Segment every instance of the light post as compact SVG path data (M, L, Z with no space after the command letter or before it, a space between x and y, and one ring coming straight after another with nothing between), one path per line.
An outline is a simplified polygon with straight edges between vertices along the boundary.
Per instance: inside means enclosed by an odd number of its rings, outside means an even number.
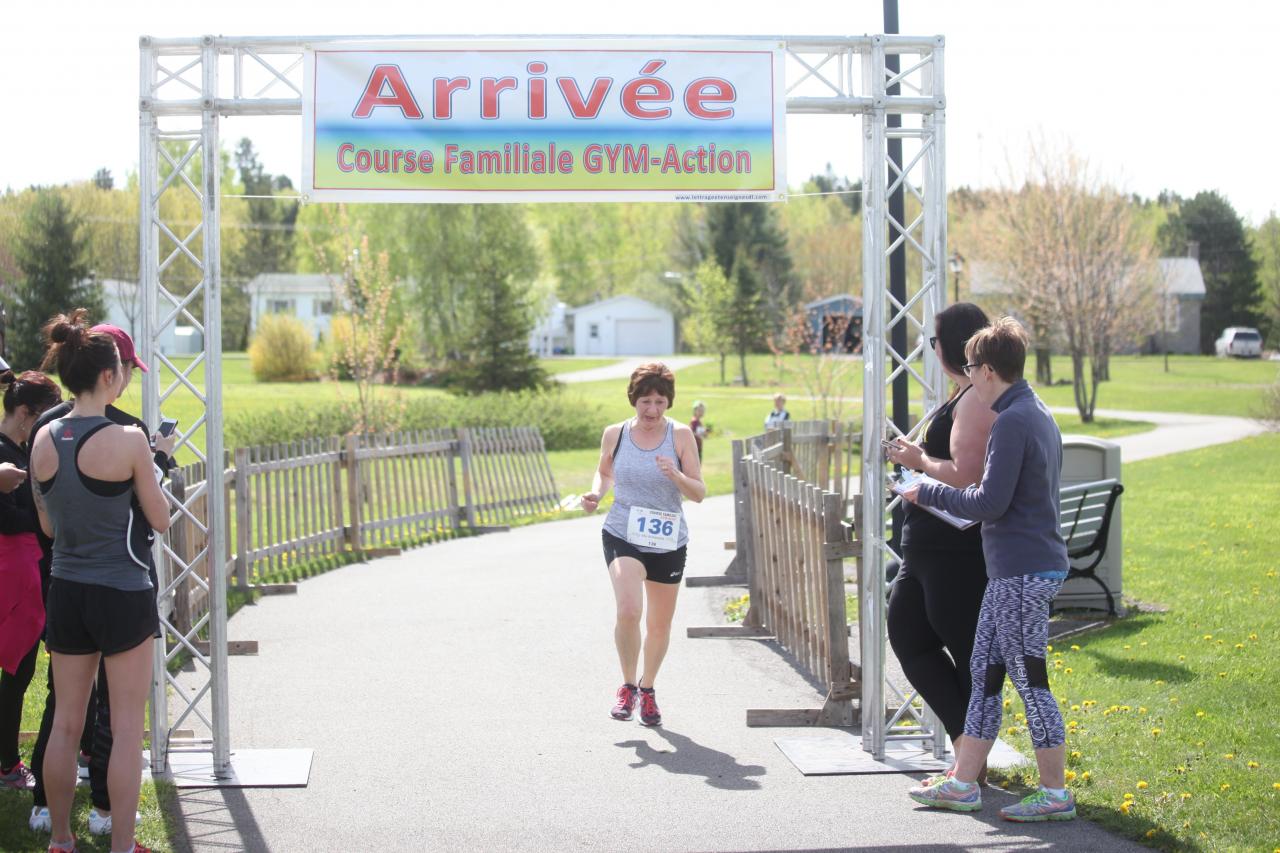
M954 293L953 304L960 302L960 294L959 289L961 272L963 271L965 262L963 256L958 253L953 251L948 260L948 267L953 275L953 287Z

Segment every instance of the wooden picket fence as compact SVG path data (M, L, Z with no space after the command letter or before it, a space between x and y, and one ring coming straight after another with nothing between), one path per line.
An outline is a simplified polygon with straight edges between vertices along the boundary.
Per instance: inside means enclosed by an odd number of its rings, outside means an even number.
M786 473L770 459L751 456L744 461L754 538L751 549L749 628L758 627L768 631L806 673L827 685L826 698L820 710L748 710L748 726L854 725L853 703L859 687L850 658L845 603L844 559L856 554L851 525L844 521L841 496Z
M238 449L228 456L221 490L209 488L206 463L195 463L172 471L170 487L176 497L198 494L190 515L181 514L165 535L167 545L183 563L196 565L195 575L171 589L174 627L189 628L208 611L208 560L198 559L208 540L203 525L214 492L223 500L230 529L224 558L232 569L230 582L245 590L300 564L351 554L374 555L392 553L405 546L470 532L500 529L522 516L556 509L559 499L541 435L537 428L469 428L327 438ZM164 574L166 587L182 568L174 565Z
M774 637L805 673L827 685L824 705L819 709L748 710L747 724L753 726L852 725L855 719L853 700L859 697L858 671L850 659L845 603L844 560L857 554L852 525L845 520L846 497L839 488L849 477L845 467L853 462L846 433L837 423L792 421L788 426L734 443L735 557L723 578L690 578L690 585L746 583L750 604L741 626L688 629L690 637Z

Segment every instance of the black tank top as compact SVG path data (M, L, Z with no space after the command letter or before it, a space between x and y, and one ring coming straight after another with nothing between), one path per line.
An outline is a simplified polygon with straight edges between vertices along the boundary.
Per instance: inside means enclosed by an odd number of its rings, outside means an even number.
M982 549L981 525L975 525L967 530L958 530L925 510L908 503L905 511L902 534L902 547L938 549ZM955 407L972 386L971 384L938 409L926 430L923 445L925 454L934 459L950 461L950 438L953 425L953 413Z

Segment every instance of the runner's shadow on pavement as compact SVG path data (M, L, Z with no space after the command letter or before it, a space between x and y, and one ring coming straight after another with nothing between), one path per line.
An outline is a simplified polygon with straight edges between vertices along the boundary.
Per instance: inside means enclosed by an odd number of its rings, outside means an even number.
M766 775L764 766L739 764L733 756L697 743L690 738L665 728L651 729L669 743L673 749L669 750L655 748L646 740L637 739L620 742L614 745L623 748L635 748L637 760L629 766L638 769L650 766L660 767L670 773L703 777L709 786L729 790L759 790L762 784L755 777Z

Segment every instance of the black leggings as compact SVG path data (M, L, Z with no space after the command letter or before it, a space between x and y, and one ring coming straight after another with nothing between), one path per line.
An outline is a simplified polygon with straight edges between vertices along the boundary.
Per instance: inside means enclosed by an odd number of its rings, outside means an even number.
M980 551L939 550L907 547L904 552L904 566L893 583L887 617L889 640L908 680L938 716L953 742L962 734L971 691L970 665L978 619L987 580L984 560Z
M10 770L20 759L18 744L18 736L21 723L25 694L33 677L39 645L38 640L28 654L22 659L14 673L4 672L0 675L0 770Z

